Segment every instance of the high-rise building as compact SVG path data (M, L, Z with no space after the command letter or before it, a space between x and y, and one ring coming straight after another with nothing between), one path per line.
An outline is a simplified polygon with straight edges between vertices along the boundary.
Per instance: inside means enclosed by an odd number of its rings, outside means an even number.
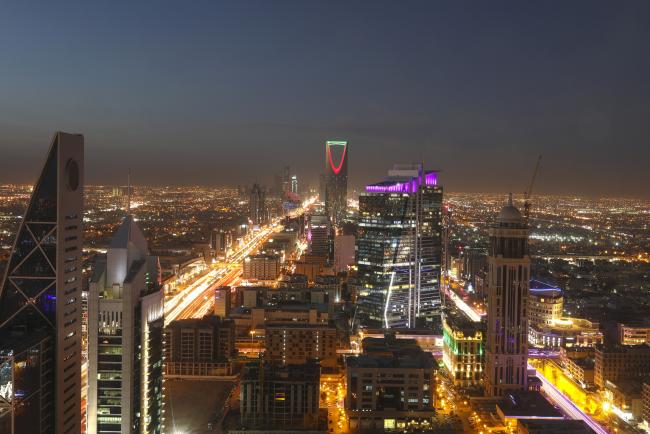
M443 189L437 182L437 172L425 171L421 164L409 165L398 165L389 171L388 180L366 186L366 191L359 196L359 217L357 245L357 256L359 291L357 299L361 321L369 326L398 327L415 327L422 324L432 323L440 313L440 285L442 230L441 224Z
M34 189L25 215L20 225L0 290L0 433L62 433L81 432L81 310L83 216L84 136L57 132L54 137L41 173Z
M321 214L316 211L312 211L308 217L308 225L307 236L309 252L312 255L324 258L327 260L330 256L330 237L331 227L328 218L325 214Z
M297 196L298 194L298 182L297 175L293 175L291 178L291 192L295 195Z
M325 203L327 214L333 227L339 227L345 218L347 206L347 188L348 166L348 141L326 141L325 166Z
M527 389L528 322L527 313L530 275L530 260L528 246L528 227L519 210L514 206L511 194L508 203L500 212L494 224L489 228L488 279L487 287L488 299L485 387L488 396L502 396L508 392Z
M132 216L127 215L110 242L105 258L98 258L89 286L88 317L88 337L89 341L87 430L89 434L100 433L160 433L162 420L162 396L163 292L160 283L160 268L158 257L149 255L147 241Z
M266 216L265 195L263 190L256 182L252 188L250 192L249 205L249 218L253 225L259 226L265 224L267 220Z

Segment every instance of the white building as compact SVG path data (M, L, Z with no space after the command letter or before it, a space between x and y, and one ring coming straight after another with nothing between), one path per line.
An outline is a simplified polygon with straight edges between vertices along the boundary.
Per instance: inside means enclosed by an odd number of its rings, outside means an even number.
M90 283L88 308L89 342L87 429L89 434L102 433L160 433L162 429L162 344L163 322L163 295L159 280L160 274L158 257L148 255L148 246L143 234L131 216L127 216L113 237L105 259L98 261Z

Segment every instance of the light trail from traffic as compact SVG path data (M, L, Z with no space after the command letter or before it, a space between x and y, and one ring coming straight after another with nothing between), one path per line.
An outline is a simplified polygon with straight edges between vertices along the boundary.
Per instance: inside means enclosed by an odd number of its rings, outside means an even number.
M567 397L550 382L537 370L529 364L529 368L535 371L536 375L542 382L545 391L547 395L554 403L560 407L565 414L575 420L582 420L592 429L599 434L608 434L608 431L599 424L587 414L581 410Z
M165 324L167 325L174 320L201 316L208 312L212 302L211 291L217 286L229 286L238 279L242 272L241 260L252 252L260 247L278 227L276 221L256 233L252 238L246 241L242 247L228 259L226 263L194 281L187 288L165 301Z

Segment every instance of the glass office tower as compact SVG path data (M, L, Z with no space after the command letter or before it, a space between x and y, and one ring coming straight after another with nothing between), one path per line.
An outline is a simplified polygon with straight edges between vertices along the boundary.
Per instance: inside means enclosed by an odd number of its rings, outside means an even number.
M421 164L411 165L397 165L391 170L386 181L366 186L366 192L359 196L359 225L357 242L359 291L358 296L359 317L362 325L373 327L405 327L412 328L430 325L439 318L440 310L441 231L442 207L442 187L437 184L437 172L424 170Z

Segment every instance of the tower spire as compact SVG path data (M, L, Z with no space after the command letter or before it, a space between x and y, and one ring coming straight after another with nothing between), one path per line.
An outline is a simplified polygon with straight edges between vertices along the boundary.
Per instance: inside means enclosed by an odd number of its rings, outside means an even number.
M127 215L131 215L131 170L129 167L128 171L127 180L127 192L128 196L127 203Z

